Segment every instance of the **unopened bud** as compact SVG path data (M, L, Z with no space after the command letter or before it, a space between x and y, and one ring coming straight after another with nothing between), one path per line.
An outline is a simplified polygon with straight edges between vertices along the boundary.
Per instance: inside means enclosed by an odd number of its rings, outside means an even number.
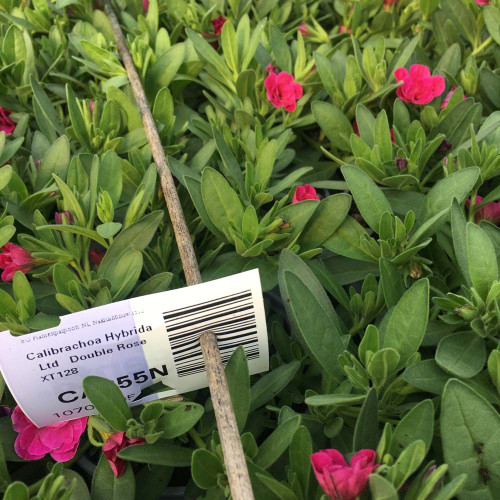
M395 162L394 160L394 165L401 170L407 169L406 168L408 164L408 160L406 158L402 157L396 157Z
M412 263L410 266L410 271L409 276L413 279L419 279L422 275L422 266L416 263Z
M74 221L73 217L69 211L65 211L63 212L56 212L55 215L55 221L57 225L65 224L65 223L69 224L73 224L75 222ZM65 216L66 220L67 221L64 220L63 215Z

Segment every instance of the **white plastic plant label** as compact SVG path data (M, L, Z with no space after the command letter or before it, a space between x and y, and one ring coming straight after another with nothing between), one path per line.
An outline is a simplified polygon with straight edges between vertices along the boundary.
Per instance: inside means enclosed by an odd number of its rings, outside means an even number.
M130 406L208 386L199 340L200 334L210 328L216 334L223 362L227 361L237 346L243 346L248 360L251 374L268 370L268 342L262 294L258 269L193 286L131 299L63 316L58 327L14 337L9 331L0 332L0 369L12 394L27 416L39 427L98 413L82 391L82 379L90 374L112 379L121 389Z

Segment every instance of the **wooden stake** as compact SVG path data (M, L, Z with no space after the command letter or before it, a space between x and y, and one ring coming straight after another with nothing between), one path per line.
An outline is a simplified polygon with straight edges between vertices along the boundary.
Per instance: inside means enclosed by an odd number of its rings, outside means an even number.
M202 282L198 264L177 191L166 158L162 144L139 77L135 67L118 20L109 0L105 0L104 7L109 20L137 103L140 111L144 127L160 179L162 189L176 238L186 280L188 286L198 284ZM233 500L253 500L254 498L247 467L223 366L215 335L210 330L201 334L200 341L211 395L227 471L232 496Z

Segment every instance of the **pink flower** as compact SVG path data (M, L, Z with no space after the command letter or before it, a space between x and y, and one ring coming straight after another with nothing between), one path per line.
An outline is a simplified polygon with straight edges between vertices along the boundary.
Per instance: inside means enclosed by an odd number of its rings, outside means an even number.
M397 88L397 94L399 98L406 102L410 102L415 104L424 105L429 103L436 97L442 94L445 89L445 81L443 77L439 75L431 76L429 68L423 65L417 64L411 66L409 72L403 67L396 69L394 73L397 82L404 81L403 85Z
M94 249L89 251L90 261L91 259L92 263L98 266L101 262L105 255L105 252L100 250L94 250Z
M219 17L210 21L213 27L214 31L214 35L219 36L221 33L223 25L225 24L228 20L221 15L219 15Z
M14 275L17 271L21 271L25 274L34 267L34 259L28 251L17 245L9 242L4 245L1 249L3 253L0 253L0 268L4 269L0 278L5 282L12 281Z
M490 2L490 0L475 0L475 3L480 6L485 6L489 4Z
M267 97L274 107L278 108L282 107L289 112L293 112L296 108L296 100L302 97L303 91L302 85L294 81L294 77L290 74L284 71L279 73L270 73L265 80L264 84L267 91Z
M143 12L146 13L148 12L149 6L149 0L142 0L142 4Z
M317 196L315 188L308 184L304 184L303 186L297 186L292 200L292 204L305 200L319 200L319 197Z
M450 99L457 87L455 86L453 86L450 91L445 97L442 102L441 106L441 110L446 108L448 104ZM465 94L464 96L463 94L463 100L467 99L466 98Z
M18 405L11 415L14 430L19 433L14 444L14 448L18 456L25 460L38 460L44 457L48 452L54 460L61 462L65 462L73 458L77 450L79 444L80 438L86 427L87 421L87 417L77 419L58 423L40 428L36 427L27 417Z
M481 220L485 220L497 225L500 223L500 202L488 202L484 206L475 212L475 219L478 224ZM475 196L475 207L479 206L483 202L483 197L479 196ZM470 209L471 202L468 198L465 203L466 207Z
M90 114L93 115L95 106L95 102L92 100L88 103Z
M377 466L374 462L376 453L372 450L364 449L355 454L348 465L341 453L333 449L327 449L311 454L311 461L315 475L320 485L327 495L332 500L355 500L364 490L367 484L369 476Z
M276 73L277 71L277 66L272 65L272 63L270 63L266 66L265 71L266 71L270 74L272 73Z
M107 439L103 446L103 454L108 461L113 471L114 475L118 478L123 474L126 465L124 460L118 457L118 452L127 447L133 445L142 444L146 441L141 438L129 439L124 432L116 432Z
M347 31L350 34L352 34L352 30L351 28L347 29L347 28L345 25L341 25L339 28L339 33L343 33Z
M308 29L305 22L302 22L299 27L298 30L303 36L307 36L309 33Z
M61 224L65 224L66 222L63 221L62 215L64 214L66 218L67 224L71 224L75 223L73 217L69 211L65 211L61 213L56 211L55 215L55 220L56 224L60 225Z
M384 0L383 4L383 8L386 10L390 10L390 9L392 5L397 3L400 0Z
M16 126L15 122L14 122L8 117L11 113L11 111L0 107L0 132L3 131L7 135L11 134L14 130Z

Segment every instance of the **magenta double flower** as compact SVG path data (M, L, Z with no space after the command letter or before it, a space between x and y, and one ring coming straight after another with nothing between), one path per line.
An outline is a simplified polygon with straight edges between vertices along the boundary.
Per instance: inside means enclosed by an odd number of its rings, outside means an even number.
M34 425L23 412L19 406L16 406L11 416L14 430L19 433L14 444L14 448L18 456L25 460L38 460L49 454L55 460L59 462L64 462L73 458L77 450L81 436L85 430L88 418L85 417L69 421L61 422L40 428Z
M394 74L397 82L403 82L403 84L397 88L397 96L404 101L421 105L425 105L429 103L436 97L442 94L445 89L445 81L443 77L439 75L431 76L430 69L426 66L419 64L415 64L410 67L410 71L402 67L395 70Z
M12 281L14 275L17 271L21 271L25 274L35 266L34 259L28 251L15 244L8 242L1 249L2 253L0 253L0 268L4 269L1 275L1 279L5 282Z
M311 454L311 461L315 475L320 485L327 495L332 500L355 500L366 488L370 474L378 467L375 463L375 451L368 449L361 450L353 456L349 465L346 461L341 453L334 449L327 449Z
M297 186L292 200L292 204L297 203L304 200L319 200L319 198L314 187L308 184L304 184L303 186Z
M272 65L269 74L265 80L264 85L267 91L267 97L274 107L278 108L282 107L289 112L293 112L296 108L296 101L302 97L303 93L303 89L300 83L295 82L293 75L283 71L279 73L274 72Z

